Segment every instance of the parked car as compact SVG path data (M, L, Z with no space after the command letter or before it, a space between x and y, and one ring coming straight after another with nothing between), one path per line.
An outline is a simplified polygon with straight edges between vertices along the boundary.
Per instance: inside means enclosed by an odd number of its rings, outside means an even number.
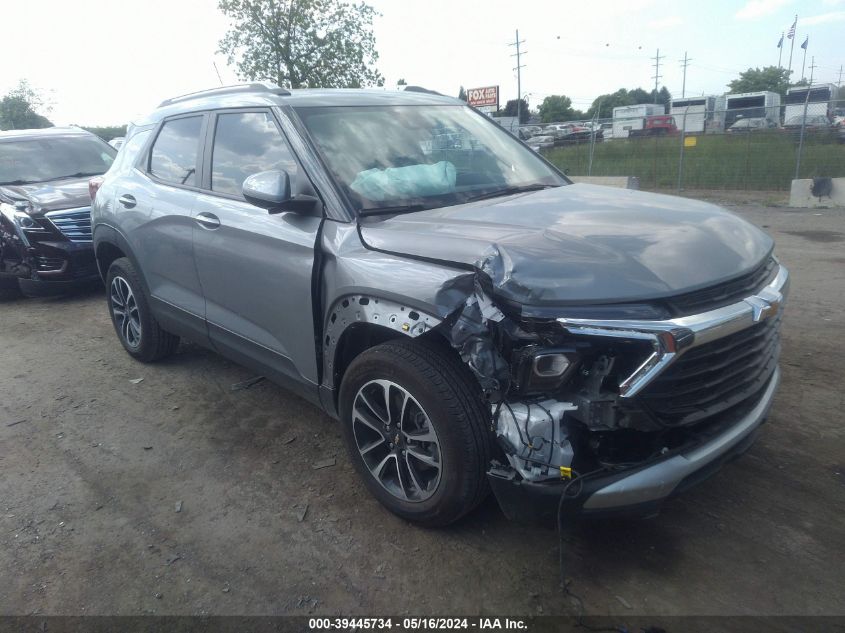
M411 521L433 526L452 523L478 505L491 487L507 516L653 514L667 498L709 475L748 448L766 417L779 381L777 336L789 275L774 257L771 237L712 203L571 182L552 165L462 101L427 93L350 90L285 90L267 83L223 88L167 100L135 126L95 197L93 215L96 257L108 290L107 307L119 341L132 358L151 363L175 352L181 336L217 351L288 387L339 420L351 460L371 493L388 509ZM446 132L470 140L457 149L430 142Z
M802 124L805 130L813 131L826 130L831 128L831 121L825 115L807 115L806 117L802 115L798 115L787 119L784 123L783 128L788 131L796 131L802 129Z
M727 132L732 134L752 132L757 131L770 129L776 127L774 123L765 118L759 117L751 117L747 118L739 118L728 128Z
M116 151L96 136L81 129L70 127L0 132L0 293L5 296L16 295L21 291L29 295L64 293L84 284L99 280L91 242L90 199L87 184L88 177L103 173L111 166Z
M651 115L642 118L641 122L634 120L628 120L633 127L628 133L629 138L674 135L680 133L674 117L670 115Z
M530 138L525 142L535 151L539 151L541 149L547 149L555 146L555 140L554 136L541 134Z
M125 137L117 137L112 139L107 143L117 150L121 148L125 141Z

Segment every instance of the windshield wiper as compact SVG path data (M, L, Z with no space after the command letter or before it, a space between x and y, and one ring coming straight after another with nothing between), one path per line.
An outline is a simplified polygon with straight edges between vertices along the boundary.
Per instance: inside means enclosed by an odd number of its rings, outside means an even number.
M537 184L530 184L532 185L514 186L508 187L490 192L483 193L467 197L465 201L469 202L488 199L521 193L535 191L559 186L560 185Z
M4 186L9 185L16 186L20 185L33 184L42 181L32 180L19 179L11 181L0 182L0 186Z
M77 172L73 174L64 175L55 177L50 179L52 180L66 179L73 178L78 178L85 177L102 175L102 172Z
M408 204L406 205L400 205L381 207L363 209L359 210L359 215L362 216L383 215L388 214L407 213L419 211L429 208L422 204Z

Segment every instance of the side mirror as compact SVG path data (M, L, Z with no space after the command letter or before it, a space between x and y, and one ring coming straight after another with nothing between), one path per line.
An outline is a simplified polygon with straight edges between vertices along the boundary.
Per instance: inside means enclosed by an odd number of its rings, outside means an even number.
M242 191L245 199L253 205L270 210L278 208L291 199L291 193L290 178L287 172L281 170L256 173L246 178L242 186Z

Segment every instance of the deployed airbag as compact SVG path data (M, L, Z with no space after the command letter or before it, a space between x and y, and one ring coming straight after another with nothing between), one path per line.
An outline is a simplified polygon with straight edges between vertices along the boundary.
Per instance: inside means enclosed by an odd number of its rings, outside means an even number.
M424 197L447 194L454 191L456 180L456 168L450 161L441 161L434 164L421 164L395 168L380 169L376 168L360 172L350 186L353 191L369 200L378 201Z

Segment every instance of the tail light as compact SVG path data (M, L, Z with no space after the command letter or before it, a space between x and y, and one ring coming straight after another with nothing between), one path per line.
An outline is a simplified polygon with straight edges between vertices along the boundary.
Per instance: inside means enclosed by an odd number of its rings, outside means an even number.
M88 187L89 195L93 203L97 193L103 182L103 177L99 176L88 179Z

